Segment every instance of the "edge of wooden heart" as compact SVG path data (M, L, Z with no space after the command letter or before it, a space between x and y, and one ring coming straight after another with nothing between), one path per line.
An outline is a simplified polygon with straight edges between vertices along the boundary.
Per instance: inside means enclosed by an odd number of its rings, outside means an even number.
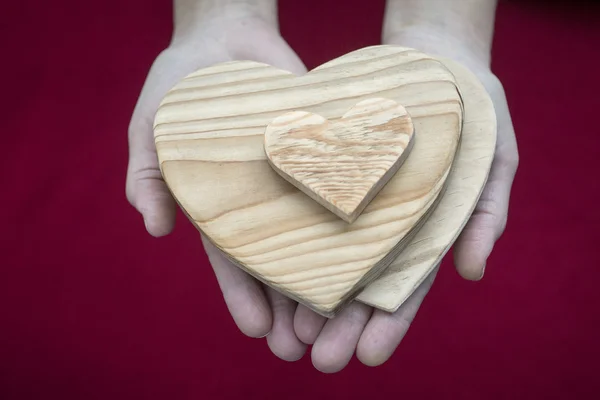
M267 146L266 141L267 137L265 134L265 140L264 144L265 150L265 154L267 161L273 170L291 184L308 196L313 200L349 224L355 222L362 212L398 171L410 154L416 139L416 131L410 113L400 104L391 99L385 99L393 102L397 105L401 107L406 114L408 118L412 132L406 146L403 150L400 156L378 181L373 184L361 202L356 207L352 213L347 214L325 199L299 182L276 164L272 159L270 154L266 149ZM343 118L358 105L367 100L363 100L352 107L341 117ZM368 99L369 101L378 97Z
M463 101L465 118L463 122L463 130L451 174L446 180L447 190L439 198L439 202L429 217L407 244L408 249L400 254L381 275L376 278L359 293L355 300L362 303L390 313L396 312L431 275L454 244L473 213L489 177L497 139L497 122L494 105L486 89L474 73L460 63L445 57L431 55L446 66L456 78ZM456 168L465 169L463 163L468 162L461 156L464 152L465 124L475 124L479 126L470 129L487 129L492 138L488 141L484 141L486 155L476 160L483 165L478 170L484 174L477 176L479 189L467 202L463 200L461 205L443 209L452 203L448 189L454 195L465 190L461 185L465 178L459 179L456 175ZM427 242L450 235L450 240L441 247L432 242L427 250ZM472 89L468 91L477 93L479 98L463 97L463 88L468 86ZM477 118L470 118L475 110L483 110ZM443 220L448 221L443 225L438 224ZM471 139L468 146L473 145ZM456 224L457 218L461 222ZM475 135L469 134L469 138Z
M365 289L378 280L382 274L385 274L390 266L399 256L415 237L428 220L437 207L445 192L462 142L462 127L458 138L456 150L453 156L453 160L451 164L443 178L443 182L436 196L432 200L427 210L419 219L407 234L394 246L390 252L377 263L355 284L354 289L350 291L332 308L328 311L314 307L310 302L305 301L300 297L276 285L269 285L269 286L285 295L285 296L302 304L316 313L327 318L332 318L336 316L338 312L351 302L358 299ZM229 257L225 251L221 249L226 256L228 260L253 276L258 280L264 283L269 284L268 280L255 274L233 258ZM463 96L457 81L454 85L461 100L462 121L464 126L465 109ZM444 67L454 76L451 70L440 59L426 53L422 53L427 55ZM369 303L367 298L360 302L386 311L390 308ZM414 49L401 46L392 46L418 51L418 49ZM325 66L330 63L328 62L314 69L315 70ZM379 46L370 46L371 48L378 47L390 47L385 45ZM271 164L270 158L267 155L266 159ZM286 181L290 182L285 176L281 175ZM415 130L413 137L417 135ZM274 171L280 171L276 167ZM415 140L410 140L413 144Z

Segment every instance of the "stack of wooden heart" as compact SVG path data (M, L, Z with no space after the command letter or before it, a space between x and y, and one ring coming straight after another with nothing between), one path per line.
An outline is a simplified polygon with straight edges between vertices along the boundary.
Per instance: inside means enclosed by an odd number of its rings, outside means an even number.
M162 173L174 196L192 223L235 264L275 289L330 318L346 304L353 299L393 313L436 266L458 236L470 216L486 182L495 150L496 124L494 109L487 92L472 73L457 63L407 48L388 46L375 46L355 51L323 65L300 77L265 64L247 61L230 62L202 69L187 76L166 95L155 118L155 141Z

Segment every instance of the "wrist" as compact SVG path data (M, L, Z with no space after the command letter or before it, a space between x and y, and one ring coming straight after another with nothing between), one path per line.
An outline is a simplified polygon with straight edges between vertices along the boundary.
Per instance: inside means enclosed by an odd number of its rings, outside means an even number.
M497 0L455 0L451 1L443 0L387 0L382 36L383 42L398 44L452 58L460 58L464 62L489 66L491 59L491 51Z
M233 35L241 35L250 30L258 28L275 32L279 31L277 11L277 0L174 0L174 22L173 43L184 42L193 42L210 40L215 41L222 41L226 37Z
M474 72L484 72L490 70L491 58L489 51L482 51L476 47L470 46L460 39L454 36L442 33L434 29L428 29L424 27L416 27L407 29L385 36L382 43L412 48L435 57L440 56L452 59L466 66Z

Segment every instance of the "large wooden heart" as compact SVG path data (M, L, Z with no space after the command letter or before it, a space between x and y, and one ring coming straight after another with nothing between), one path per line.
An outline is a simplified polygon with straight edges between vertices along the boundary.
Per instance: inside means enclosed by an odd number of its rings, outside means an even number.
M167 94L157 112L155 122L155 140L162 174L173 195L195 226L236 264L262 281L324 315L331 316L386 267L398 254L434 208L451 169L461 134L463 107L454 76L438 61L416 50L389 46L377 46L353 52L323 65L301 77L264 64L247 61L225 63L200 70L187 76ZM318 114L332 121L338 119L359 102L374 97L388 98L404 106L411 116L417 135L412 151L402 167L351 226L311 199L272 170L264 154L263 139L266 125L285 112L300 110Z

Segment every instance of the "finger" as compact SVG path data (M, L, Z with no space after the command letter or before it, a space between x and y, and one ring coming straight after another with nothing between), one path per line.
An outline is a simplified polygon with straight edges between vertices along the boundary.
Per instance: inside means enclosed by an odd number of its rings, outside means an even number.
M418 310L431 287L437 273L438 269L437 266L426 279L397 311L393 313L389 313L381 310L375 310L360 338L356 351L357 357L362 363L368 366L378 366L386 362L395 351L407 332L416 315Z
M271 331L267 337L268 346L275 355L285 361L297 361L305 354L307 346L298 339L294 331L294 314L296 309L297 303L271 288L266 289L273 316L273 322Z
M294 318L294 329L297 337L304 343L310 345L314 344L318 336L327 320L328 319L318 314L301 304L299 304L296 310Z
M259 282L229 261L215 246L203 237L203 241L207 255L214 271L228 309L239 329L247 336L257 338L266 336L272 328L272 318L270 306Z
M327 321L314 344L312 351L312 362L316 369L325 373L334 373L342 370L349 362L353 355L361 335L372 313L372 308L361 303L353 302L347 306L335 317Z

